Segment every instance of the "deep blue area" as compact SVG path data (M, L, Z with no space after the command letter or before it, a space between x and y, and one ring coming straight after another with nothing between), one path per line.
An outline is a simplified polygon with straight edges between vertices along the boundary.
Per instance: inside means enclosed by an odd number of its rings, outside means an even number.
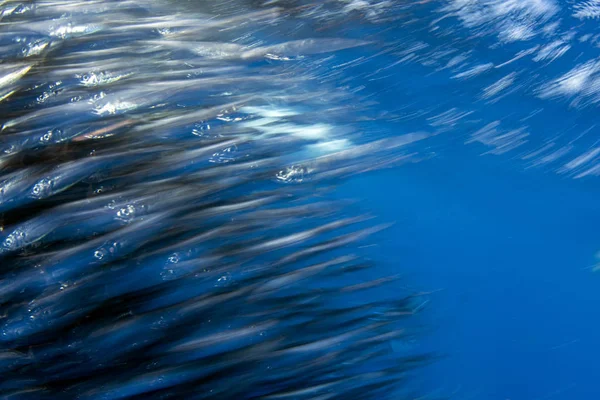
M417 290L440 290L432 294L421 316L421 324L433 331L419 340L418 349L439 352L445 357L425 371L422 387L431 394L459 399L520 400L600 399L600 374L597 367L600 354L598 307L600 303L600 274L593 272L600 246L600 189L597 175L573 180L575 174L559 173L560 166L599 145L597 105L570 102L573 98L542 99L537 96L540 85L556 79L572 69L598 56L598 48L576 40L586 33L595 33L597 28L571 17L566 2L560 2L560 30L576 33L566 54L551 62L535 63L529 55L504 67L462 81L451 78L457 72L425 66L421 62L446 45L469 52L469 65L505 63L521 51L556 40L539 35L529 40L501 45L493 35L474 36L450 18L444 26L451 34L443 37L427 30L432 17L426 9L408 26L397 26L387 34L407 45L414 39L429 44L419 60L401 63L387 70L380 80L362 82L385 109L423 111L423 116L407 118L377 127L395 133L419 130L436 131L426 118L453 108L473 113L441 133L434 148L420 147L420 153L435 152L434 158L357 178L343 185L342 196L364 199L363 206L395 225L379 237L374 253L390 274L407 274L403 282ZM524 127L529 133L527 144L501 155L483 154L491 149L479 143L466 143L471 134L495 120L508 130ZM557 149L571 143L575 148L568 156L535 168L523 157L553 140ZM514 83L519 89L494 103L481 98L481 91L512 71L519 72ZM367 73L393 63L398 57L388 55L379 57L356 74Z
M600 224L598 200L600 193L594 180L574 182L552 174L525 171L500 163L494 158L454 152L442 157L357 179L345 186L345 195L366 198L365 205L385 218L398 221L380 242L377 255L391 273L408 272L408 281L424 290L444 289L432 296L424 315L424 324L434 327L434 332L424 340L423 347L443 353L447 357L427 370L429 391L439 388L445 395L456 390L455 399L590 399L599 397L597 362L600 346L597 337L600 327L596 317L600 296L600 278L587 268L595 263L594 254L598 251L597 228Z

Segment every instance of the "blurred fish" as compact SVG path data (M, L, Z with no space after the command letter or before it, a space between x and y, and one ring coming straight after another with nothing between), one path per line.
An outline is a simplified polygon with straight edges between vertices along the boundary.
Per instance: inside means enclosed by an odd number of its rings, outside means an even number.
M21 66L15 65L17 66L3 66L0 70L0 101L7 99L11 95L15 92L17 88L15 84L28 73L31 69L33 65L27 65Z
M28 194L32 183L36 176L40 172L40 168L30 167L13 172L13 173L2 176L0 183L0 212L4 212L13 208L19 207L28 202Z
M252 60L266 57L269 58L285 58L333 52L350 48L368 45L369 42L364 41L334 38L332 39L326 39L309 39L286 42L280 44L249 49L242 45L234 43L212 42L194 42L167 40L146 42L146 45L164 47L175 49L186 50L198 55L209 59L230 60Z

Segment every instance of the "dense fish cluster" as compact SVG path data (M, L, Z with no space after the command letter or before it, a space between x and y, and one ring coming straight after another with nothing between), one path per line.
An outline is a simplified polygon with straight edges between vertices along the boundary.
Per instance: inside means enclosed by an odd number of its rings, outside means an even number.
M391 350L391 343L407 340L405 318L413 314L419 296L411 293L393 300L356 296L392 280L361 272L372 265L355 243L385 227L358 213L345 212L351 205L330 199L327 193L340 178L416 159L411 144L428 139L424 132L385 136L360 131L358 122L373 119L368 102L322 65L332 54L350 50L378 52L369 39L324 36L311 32L286 33L311 9L299 4L263 5L227 2L93 1L0 1L0 216L0 397L8 399L379 399L398 395L406 385L406 373L429 358ZM383 15L377 7L365 11L358 2L322 2L327 6L371 20Z

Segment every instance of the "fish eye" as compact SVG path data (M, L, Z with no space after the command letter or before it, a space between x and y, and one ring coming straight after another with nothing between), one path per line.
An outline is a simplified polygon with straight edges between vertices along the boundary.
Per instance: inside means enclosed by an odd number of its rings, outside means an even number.
M103 249L99 249L101 250L96 250L94 253L94 257L99 260L102 260L106 254L106 251Z

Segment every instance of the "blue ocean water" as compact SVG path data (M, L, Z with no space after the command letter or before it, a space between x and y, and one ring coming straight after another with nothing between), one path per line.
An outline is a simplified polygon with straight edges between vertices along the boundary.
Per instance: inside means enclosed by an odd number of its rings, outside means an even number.
M426 370L423 388L431 394L459 399L521 400L544 399L599 399L597 360L600 352L597 306L600 302L600 276L593 272L600 246L600 189L598 185L600 137L598 123L598 24L600 2L552 1L434 1L407 9L407 20L385 33L397 40L407 59L397 63L398 53L381 62L380 66L367 65L365 76L380 67L386 70L363 81L380 104L401 114L384 129L437 132L436 148L421 148L422 153L432 152L432 158L354 180L344 186L344 195L364 199L365 207L396 223L378 243L377 256L390 272L400 271L408 276L406 280L424 290L440 290L432 294L420 318L433 330L414 346L442 353L443 359Z
M443 353L446 357L427 370L427 388L441 395L454 393L453 399L593 399L599 395L595 365L600 349L596 339L599 327L594 315L600 295L597 288L599 278L587 268L593 264L598 242L594 231L600 221L597 202L598 189L590 184L575 184L555 176L523 172L474 155L472 159L449 157L410 166L401 171L390 171L353 182L347 186L347 194L357 196L368 192L366 203L380 214L399 221L379 243L378 258L391 271L404 270L412 285L440 291L434 294L423 313L424 323L434 329L421 345L425 348Z

